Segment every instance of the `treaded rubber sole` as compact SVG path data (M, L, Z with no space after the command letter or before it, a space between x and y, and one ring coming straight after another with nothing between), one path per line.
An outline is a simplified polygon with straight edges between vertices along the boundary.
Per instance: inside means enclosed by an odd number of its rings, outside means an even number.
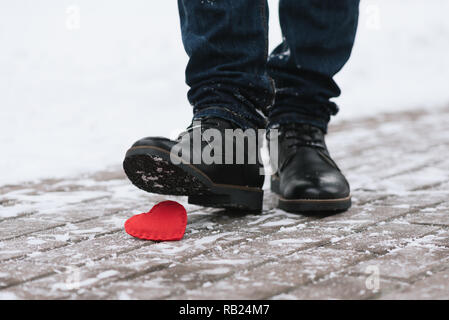
M262 209L263 195L263 190L259 188L219 184L214 183L201 171L192 165L185 163L176 164L172 163L169 152L161 148L149 146L140 146L129 149L123 163L123 167L126 174L132 183L139 188L147 192L167 195L188 196L188 203L209 207L224 208L260 212Z
M272 177L271 182L271 191L277 195L278 199L278 208L279 208L288 212L305 213L324 212L322 213L337 212L342 212L347 210L351 207L352 203L350 194L348 197L336 199L285 199L280 195L279 180L278 178Z

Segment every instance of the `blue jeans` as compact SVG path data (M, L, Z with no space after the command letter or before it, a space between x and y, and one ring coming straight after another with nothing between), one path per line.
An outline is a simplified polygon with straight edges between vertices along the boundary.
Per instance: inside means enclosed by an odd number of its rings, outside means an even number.
M283 42L268 56L268 6L266 0L178 0L183 43L186 51L190 58L186 70L186 81L190 88L188 95L196 119L212 115L232 121L244 128L263 128L290 122L311 124L326 131L330 116L338 113L338 106L329 100L340 95L340 89L332 78L343 66L349 58L353 45L357 27L359 0L280 0L279 11Z

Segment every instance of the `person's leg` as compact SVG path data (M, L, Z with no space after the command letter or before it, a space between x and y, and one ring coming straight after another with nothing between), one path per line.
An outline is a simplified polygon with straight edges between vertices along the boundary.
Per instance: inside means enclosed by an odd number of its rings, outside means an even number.
M255 127L264 128L265 120L256 110L264 111L272 103L274 96L274 87L272 81L266 73L266 66L268 51L268 8L266 0L240 0L226 1L178 0L179 11L181 23L182 37L185 49L190 58L186 71L186 82L191 87L187 97L194 108L195 118L213 115L230 120L242 127Z
M354 41L358 17L359 0L280 0L280 19L284 40L282 44L275 49L268 62L268 72L275 81L276 87L275 105L269 109L269 128L276 128L280 131L278 172L271 178L271 190L279 195L279 207L288 211L310 212L315 211L340 211L348 209L351 205L350 187L346 179L332 159L327 149L324 138L330 116L337 113L338 108L330 99L339 95L340 91L332 77L340 70L349 58Z
M175 140L158 137L148 137L139 140L127 151L123 165L125 172L133 184L146 191L153 193L188 196L189 203L206 206L260 211L262 209L264 176L262 175L260 158L254 156L259 148L259 141L254 130L245 130L245 135L242 129L265 128L265 119L258 111L265 111L274 98L274 84L266 72L268 49L267 44L268 14L266 0L229 0L225 1L203 0L178 0L183 42L190 59L186 71L186 82L191 87L188 97L194 108L193 124ZM251 138L251 131L256 139Z
M311 124L320 128L326 132L330 116L336 114L338 110L337 105L329 100L340 95L340 89L332 78L343 66L349 58L353 45L357 27L359 0L280 0L279 7L280 21L284 39L283 43L277 47L269 57L268 72L275 81L276 85L276 93L275 104L269 110L269 124L294 122Z

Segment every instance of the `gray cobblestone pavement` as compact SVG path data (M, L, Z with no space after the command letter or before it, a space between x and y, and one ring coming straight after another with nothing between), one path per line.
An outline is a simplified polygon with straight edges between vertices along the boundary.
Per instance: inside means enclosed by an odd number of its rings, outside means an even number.
M349 211L337 215L309 217L284 212L275 208L275 197L267 190L263 214L240 214L188 205L185 198L151 195L137 189L128 182L120 168L66 179L49 179L27 184L0 186L0 299L278 299L449 299L449 109L428 113L396 113L332 126L327 140L330 150L351 182L354 204ZM124 221L134 214L147 211L156 203L166 199L176 200L185 205L188 212L187 232L181 241L159 243L135 239L126 234L123 227Z

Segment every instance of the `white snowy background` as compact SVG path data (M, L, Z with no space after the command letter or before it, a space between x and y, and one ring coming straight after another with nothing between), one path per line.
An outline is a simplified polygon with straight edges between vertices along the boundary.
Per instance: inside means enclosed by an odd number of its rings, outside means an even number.
M187 58L181 43L176 1L120 0L38 0L1 0L0 8L0 185L33 180L46 177L59 177L93 171L120 164L126 150L136 139L149 135L172 135L186 126L190 120L191 109L186 99L187 87L184 83L184 70ZM337 100L342 110L334 121L374 115L384 112L417 108L438 108L446 106L449 102L449 0L362 0L360 22L355 46L351 60L336 79L344 94ZM277 1L271 0L270 47L275 47L281 39L277 14Z

